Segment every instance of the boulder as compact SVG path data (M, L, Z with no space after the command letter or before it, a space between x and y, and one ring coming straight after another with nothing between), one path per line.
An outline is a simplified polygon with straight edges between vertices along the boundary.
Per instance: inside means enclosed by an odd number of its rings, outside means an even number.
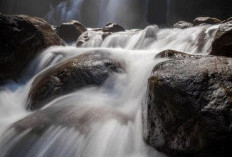
M179 59L190 58L194 57L195 58L200 56L187 54L183 52L182 52L169 49L167 50L165 50L159 53L155 56L156 59L161 58L175 59Z
M173 157L226 157L231 155L232 139L232 65L231 67L232 59L228 58L212 56L194 56L181 54L181 56L190 56L188 57L171 57L174 56L179 56L180 54L165 55L159 54L158 56L169 58L169 60L160 63L154 67L152 75L149 79L148 84L148 92L147 103L143 105L143 135L145 142L158 150L167 154Z
M96 42L96 40L94 41L96 45L96 43L98 40L98 43L100 43L105 39L103 38L104 32L103 33L101 28L100 30L98 29L96 30L89 30L85 32L77 39L76 46L79 47L83 46L83 45L91 40L98 39L97 40Z
M188 28L193 27L193 24L189 22L183 21L178 21L180 22L175 23L173 27L174 28L184 29Z
M85 32L79 37L76 43L77 48L78 47L82 46L89 41L94 40L95 44L95 46L97 42L99 47L100 45L105 39L105 38L114 33L121 32L125 31L125 29L121 26L117 24L113 23L110 23L108 24L103 28L92 29Z
M107 78L114 72L122 72L124 68L123 63L117 60L113 59L110 53L104 52L92 52L90 53L86 53L75 57L61 63L43 72L38 76L34 80L31 87L28 100L27 108L31 110L35 110L43 107L46 103L59 96L87 86L98 86L102 85Z
M35 17L30 17L25 15L13 16L0 15L0 81L6 80L8 79L12 79L16 80L20 75L23 70L24 70L26 65L38 54L43 50L51 46L58 45L63 45L62 41L52 29L50 25L42 19Z
M125 29L121 26L119 24L113 23L109 23L103 28L103 32L111 32L112 33L125 31Z
M194 18L193 25L196 26L204 24L213 24L211 25L216 24L220 24L222 21L216 18L210 17L199 17L195 19Z
M64 41L68 43L72 42L76 42L76 41L82 33L86 31L87 30L79 21L73 20L67 23L64 23L60 26L57 28L57 33Z
M232 17L229 18L224 21L223 22L223 23L230 22L232 21Z
M212 49L210 54L213 55L219 56L223 56L232 57L232 21L223 24L219 27L217 31L213 41L212 44Z

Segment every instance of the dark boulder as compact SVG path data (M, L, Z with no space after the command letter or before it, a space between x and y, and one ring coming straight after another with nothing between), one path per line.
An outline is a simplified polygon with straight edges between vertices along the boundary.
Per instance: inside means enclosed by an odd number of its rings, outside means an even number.
M67 23L63 23L61 26L57 27L57 33L64 41L68 43L73 42L74 42L78 39L81 34L87 30L79 21L71 20L73 21L71 21Z
M194 18L193 25L196 26L204 24L213 24L211 25L216 24L220 24L222 21L216 18L210 17L199 17L195 19Z
M167 56L170 60L161 63L155 66L152 75L149 79L147 105L143 104L143 135L145 142L162 152L166 153L173 157L226 157L231 155L232 139L232 75L232 59L228 58L209 56L201 56L177 57L173 54ZM183 56L188 56L187 54ZM162 56L166 55L157 55Z
M193 24L189 22L183 21L178 21L180 22L175 23L173 27L174 28L184 29L188 28L193 27Z
M125 29L121 26L115 23L109 23L103 28L103 32L111 32L112 33L125 31Z
M62 41L52 29L48 23L43 20L39 18L22 15L18 16L10 16L0 15L0 81L3 80L12 79L16 80L24 69L27 64L40 52L44 49L54 45L63 45Z
M61 63L51 68L37 76L32 84L28 100L28 106L27 104L28 109L33 110L38 109L44 106L48 102L53 99L61 95L66 94L75 90L92 85L94 86L98 86L102 85L107 78L114 72L122 72L124 67L120 61L113 59L110 53L104 52L91 52L93 53L88 53L77 56Z
M222 22L224 23L228 22L232 22L232 17L229 18Z
M223 56L232 57L232 21L223 24L219 27L214 38L212 45L212 50L210 54L213 55L219 56Z

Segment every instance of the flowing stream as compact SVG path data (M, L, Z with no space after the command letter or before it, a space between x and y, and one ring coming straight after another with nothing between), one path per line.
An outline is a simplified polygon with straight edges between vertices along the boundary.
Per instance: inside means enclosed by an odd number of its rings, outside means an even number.
M160 157L164 156L143 142L142 135L141 104L145 101L148 79L154 66L158 63L163 61L163 59L154 59L155 55L163 50L172 49L193 54L207 54L210 50L210 45L214 36L218 26L203 26L186 29L160 29L156 26L149 26L143 30L129 30L109 36L102 42L97 36L86 43L79 49L73 46L59 47L53 47L49 48L36 57L28 67L21 80L17 83L10 80L7 84L0 86L0 157L94 157ZM68 94L55 99L39 111L31 112L26 110L26 104L28 95L34 79L39 76L38 74L51 67L74 56L96 50L111 53L116 59L123 60L126 64L126 73L116 73L110 76L101 87L88 87ZM57 117L54 117L57 121L65 119L65 116L69 111L77 117L85 117L86 119L82 121L68 121L66 122L78 124L78 128L53 124L53 120L47 130L34 134L32 132L33 127L19 133L13 126L15 122L27 116L42 112L45 114L55 114L59 113Z

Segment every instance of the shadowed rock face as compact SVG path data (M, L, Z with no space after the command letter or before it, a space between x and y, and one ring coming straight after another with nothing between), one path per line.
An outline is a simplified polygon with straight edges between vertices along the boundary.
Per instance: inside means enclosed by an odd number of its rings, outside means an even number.
M147 16L150 23L159 24L167 24L169 25L181 20L188 21L192 21L197 17L206 16L220 18L218 19L224 20L230 17L231 17L231 11L230 9L232 5L232 1L230 0L188 0L190 1L184 0L149 0L148 11L147 10L148 14Z
M19 75L25 66L41 51L46 48L50 46L57 45L63 45L62 41L47 23L43 20L39 18L20 15L22 16L0 16L0 81L10 79L17 79Z
M72 42L76 42L76 41L82 33L86 31L87 29L78 21L73 20L67 23L64 23L56 29L57 33L64 41L68 43Z
M213 24L211 25L216 24L220 24L222 21L216 18L208 17L199 17L195 19L194 18L193 25L196 26L204 24Z
M56 97L61 95L66 94L75 90L92 85L97 86L102 85L107 78L114 72L121 72L124 70L124 66L122 62L116 60L111 58L113 57L108 53L102 52L94 52L92 53L88 53L80 55L68 60L63 62L56 66L51 68L37 76L32 84L28 100L28 108L32 110L41 108L49 101Z
M212 55L221 56L225 56L232 57L232 22L229 22L222 24L217 31L216 36L215 34L214 40L212 44L212 50L210 54Z
M148 144L173 157L183 157L187 156L196 157L212 157L229 156L231 155L232 129L232 80L232 59L228 58L208 56L197 56L185 55L181 53L173 54L169 51L168 55L163 52L157 56L162 57L164 56L172 60L166 61L155 66L152 75L149 79L147 105L143 105L143 111L144 139Z

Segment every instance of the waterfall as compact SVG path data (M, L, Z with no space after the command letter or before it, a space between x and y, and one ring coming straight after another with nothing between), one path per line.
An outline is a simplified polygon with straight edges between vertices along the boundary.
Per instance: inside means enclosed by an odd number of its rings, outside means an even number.
M0 157L81 157L161 157L164 156L148 146L143 142L142 135L141 106L145 99L146 93L147 81L154 66L164 60L160 59L154 59L155 55L161 51L167 49L172 49L194 54L207 54L218 26L201 26L182 30L180 29L160 29L156 26L149 26L143 30L130 30L120 33L115 33L99 43L97 37L89 41L80 48L71 46L61 47L52 47L47 49L33 61L31 62L23 76L22 80L18 82L10 82L0 87ZM126 72L122 73L115 73L108 78L102 86L98 87L89 87L81 89L55 99L49 103L40 111L31 112L26 110L26 101L33 81L40 76L39 74L57 64L79 54L83 54L94 51L105 52L110 53L116 59L124 61L126 65ZM20 128L9 127L15 126L15 122L29 115L33 115L37 113L41 115L41 122L48 120L42 116L50 116L57 113L60 116L54 117L54 121L61 121L66 120L66 123L71 125L58 125L52 121L47 130L40 129L46 124L42 123L36 132L31 128L19 132ZM68 121L68 117L70 113L80 121ZM33 116L29 121L33 122Z
M47 12L46 19L51 23L56 23L61 21L62 22L67 22L71 20L76 19L81 20L81 11L80 13L81 6L84 0L67 0L62 2L61 2L54 8L55 7L51 7L51 9L48 14Z
M139 27L143 26L147 23L146 20L146 16L143 15L146 10L147 5L147 0L145 3L141 3L140 0L66 0L54 7L51 7L51 12L47 13L46 18L49 22L57 25L64 22L67 22L74 19L82 21L85 24L92 27L102 27L106 24L110 22L114 22L119 23L125 27L131 28L133 26Z

